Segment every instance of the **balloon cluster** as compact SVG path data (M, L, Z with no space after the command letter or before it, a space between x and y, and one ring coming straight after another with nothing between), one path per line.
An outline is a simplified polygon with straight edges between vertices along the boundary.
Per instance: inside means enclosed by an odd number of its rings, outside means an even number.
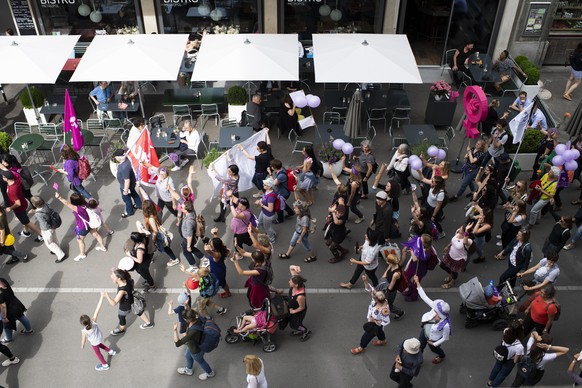
M573 171L577 170L578 166L577 159L581 156L580 152L576 149L569 149L569 146L566 144L558 144L555 148L556 155L552 159L552 164L559 167L563 165L566 171Z
M433 145L432 145L427 149L427 153L430 157L435 158L439 160L445 160L447 155L445 150L444 149L440 149L437 147Z
M334 148L335 149L339 151L341 150L344 154L349 155L353 153L354 148L352 144L348 143L343 140L338 138L334 140L332 144Z
M308 106L311 108L316 108L320 105L321 101L319 97L315 95L309 94L308 94L304 96L300 96L295 99L295 105L299 108L305 108L303 107Z

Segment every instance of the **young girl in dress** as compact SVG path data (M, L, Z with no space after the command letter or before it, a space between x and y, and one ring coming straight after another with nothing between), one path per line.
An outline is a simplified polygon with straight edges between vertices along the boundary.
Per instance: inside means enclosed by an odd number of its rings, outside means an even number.
M80 316L80 322L83 327L81 331L82 335L81 344L81 349L84 349L87 338L101 363L95 366L95 370L100 371L104 371L109 369L109 365L103 357L100 349L104 349L108 354L110 356L114 356L117 352L114 350L109 348L102 343L103 339L102 333L96 321L103 302L104 296L101 295L97 306L92 318L84 314Z
M93 198L87 201L87 208L91 209L99 218L101 220L101 224L105 230L106 230L108 235L112 235L114 234L114 230L113 230L106 224L102 214L103 211L98 202L96 199Z

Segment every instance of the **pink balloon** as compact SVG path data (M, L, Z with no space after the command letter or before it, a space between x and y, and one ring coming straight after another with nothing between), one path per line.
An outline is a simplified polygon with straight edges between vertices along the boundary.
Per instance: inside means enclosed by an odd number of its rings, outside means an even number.
M432 145L428 148L427 153L428 155L432 157L437 157L439 148L433 145Z
M574 155L573 161L574 160L578 160L576 159L580 158L580 154L581 155L579 150L577 149L571 149L571 151Z
M342 139L338 139L340 138L336 139L335 139L332 144L335 149L339 151L340 150L342 150L343 145L344 147L345 141Z
M306 104L308 103L306 98L304 97L298 97L295 99L295 103L298 108L303 108L308 105Z
M555 148L556 154L560 155L565 151L567 150L567 146L564 144L558 144Z
M350 143L345 143L342 148L342 152L347 155L349 155L353 153L353 145Z
M440 149L439 148L438 153L437 159L441 160L445 160L446 158L446 151L442 149Z
M418 158L417 159L413 159L410 163L411 169L414 170L418 170L422 169L423 165L422 161Z
M316 108L320 105L321 101L319 97L314 95L307 95L307 102L308 106L312 108Z
M571 161L566 162L564 168L568 171L573 171L577 170L578 166L578 164L575 160L571 160Z
M562 166L565 162L564 158L560 155L557 155L553 157L552 162L553 166Z

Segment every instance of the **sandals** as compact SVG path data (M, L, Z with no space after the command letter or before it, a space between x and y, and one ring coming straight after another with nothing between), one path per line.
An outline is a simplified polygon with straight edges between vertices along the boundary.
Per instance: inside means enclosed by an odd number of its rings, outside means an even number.
M279 254L278 257L281 259L288 259L291 257L285 253L281 253L283 254Z
M305 259L304 260L305 263L309 263L313 262L317 260L317 257L315 256L310 256Z
M444 280L445 283L448 283L452 281L453 280L451 276L447 276Z
M345 283L339 283L339 286L342 288L351 289L353 286L354 285L349 282Z
M376 346L383 346L387 345L387 341L385 340L375 340L374 342L373 340L373 345Z
M449 282L444 283L440 286L444 289L449 289L454 286L455 282L456 281L452 280Z
M356 355L364 352L365 350L364 348L357 346L359 347L353 348L351 349L351 353L354 355Z
M437 356L438 357L435 357L432 361L432 363L436 365L436 364L440 364L444 359L445 358L441 358Z

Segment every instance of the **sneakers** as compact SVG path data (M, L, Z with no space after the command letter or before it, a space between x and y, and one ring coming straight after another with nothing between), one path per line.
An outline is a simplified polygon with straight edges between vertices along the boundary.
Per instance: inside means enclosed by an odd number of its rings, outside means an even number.
M403 312L400 314L395 314L394 319L394 320L399 321L397 320L403 319L401 318L405 315L405 311L401 311Z
M210 266L210 262L208 258L202 258L200 261L200 266L204 268L204 267L208 267Z
M497 240L498 239L501 239L503 237L500 235L496 235Z
M13 342L13 339L8 339L4 337L4 339L3 337L0 341L2 344L7 344Z
M110 368L108 364L98 364L95 366L95 370L98 371L105 371L110 369L108 368Z
M209 378L215 377L215 373L213 370L210 374L206 373L203 373L198 376L200 380L205 380Z
M303 342L307 341L310 338L311 332L310 330L307 330L305 333L304 332L300 338L300 341Z
M111 335L116 336L123 334L125 334L125 330L122 330L118 328L116 328L110 332Z
M187 159L183 159L181 163L180 162L180 167L184 167L187 163L188 165L189 160Z
M20 261L19 260L17 257L12 256L11 259L6 262L6 264L14 264Z
M118 352L112 349L108 352L108 355L113 357L113 355L114 357L117 353Z
M3 362L2 361L2 366L6 367L11 365L16 364L20 362L20 359L18 357L14 357L12 360L8 359Z
M148 285L146 286L145 286L143 291L147 293L154 292L157 290L157 287Z
M31 233L30 232L26 232L23 230L19 232L18 235L23 237L27 238L31 236Z
M362 223L365 219L365 217L359 217L354 221L357 225L358 224Z
M175 167L171 168L171 171L174 172L179 171L181 170L181 166L173 166Z
M28 255L25 254L22 258L23 262L27 262L28 260Z
M84 255L79 255L77 256L76 256L73 260L77 262L83 260L88 256Z
M44 242L44 240L42 236L37 236L34 240L34 242Z
M154 327L156 325L152 322L148 323L150 324L144 324L140 325L140 329L150 329Z
M32 329L28 331L24 329L23 329L19 332L22 334L29 335L34 333L34 329L33 331Z
M173 260L169 260L167 264L168 267L171 267L176 265L180 263L180 260L179 259L175 259Z
M107 235L110 236L114 234L115 232L116 231L112 230L108 232Z
M218 316L219 315L222 315L226 313L227 311L228 310L224 307L220 307L217 311Z
M565 250L570 250L574 248L576 246L572 243L570 243L566 245L562 248Z
M501 247L502 247L502 242L500 241L499 240L496 244L496 246Z
M192 376L193 375L193 371L191 369L185 368L178 368L177 371L179 374L184 375Z
M107 252L107 249L99 246L98 245L95 249L98 251Z
M262 198L262 194L260 193L256 193L251 196L254 198Z
M199 268L196 266L190 266L186 271L190 273L195 274L198 272Z

